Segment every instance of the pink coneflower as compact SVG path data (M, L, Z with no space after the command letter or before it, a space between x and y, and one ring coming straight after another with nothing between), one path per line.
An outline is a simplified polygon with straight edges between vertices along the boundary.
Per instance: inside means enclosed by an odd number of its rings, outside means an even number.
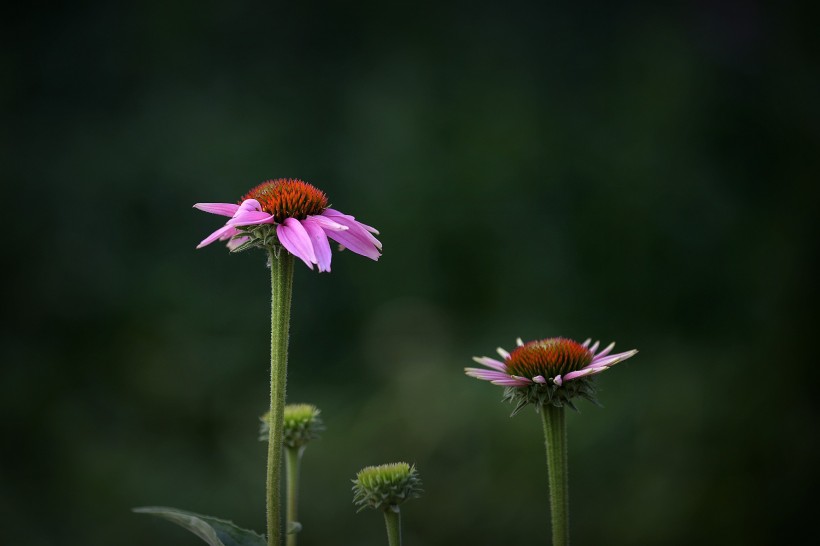
M353 216L347 215L329 207L328 199L324 192L301 180L284 178L264 182L251 190L242 197L239 204L223 203L196 203L194 207L207 212L230 217L226 224L203 240L196 248L201 248L218 240L229 240L228 247L232 250L242 247L253 237L258 236L248 227L269 225L275 228L276 241L289 252L300 259L311 269L315 263L320 272L330 271L331 253L328 237L353 252L374 260L378 260L382 246L373 234L379 234L377 230L356 220Z
M551 402L558 405L565 403L571 404L571 398L579 395L594 401L594 390L588 382L580 380L599 373L637 354L636 350L610 355L614 342L598 353L599 341L590 346L591 338L582 343L564 338L551 338L525 343L519 338L515 349L511 353L499 347L497 351L504 361L486 357L474 357L473 360L489 369L465 368L466 375L510 388L507 398L519 400L522 404Z

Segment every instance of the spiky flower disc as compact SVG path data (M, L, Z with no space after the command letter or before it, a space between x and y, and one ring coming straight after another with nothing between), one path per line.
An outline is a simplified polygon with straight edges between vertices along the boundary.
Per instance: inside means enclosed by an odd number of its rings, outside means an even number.
M580 396L596 403L593 376L636 354L636 350L610 355L614 342L598 353L599 341L590 346L591 338L581 344L566 338L557 337L524 343L519 337L516 349L510 352L498 347L498 352L503 361L487 357L474 357L475 361L490 369L464 368L467 375L506 387L503 399L517 403L513 415L529 403L535 404L537 409L546 404L558 406L568 405L575 409L573 399Z
M410 498L419 498L423 492L421 488L422 484L415 466L404 462L375 466L369 466L359 471L353 481L354 503L360 511L367 507L385 510L395 509L401 503Z
M325 430L324 424L320 416L320 411L316 406L309 404L291 404L284 407L283 445L290 448L301 448L311 441L319 438L321 432ZM269 411L259 418L261 420L259 441L267 441L269 433Z

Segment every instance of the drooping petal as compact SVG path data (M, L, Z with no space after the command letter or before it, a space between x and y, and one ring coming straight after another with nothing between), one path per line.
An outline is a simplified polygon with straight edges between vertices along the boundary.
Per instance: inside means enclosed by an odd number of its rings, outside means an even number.
M326 233L329 237L354 253L367 257L375 261L380 257L379 249L382 245L375 238L355 221L350 219L344 215L329 215L326 213L334 209L327 209L321 214L331 220L348 228L344 231L325 229Z
M382 245L380 241L374 237L372 233L367 229L370 227L357 221L353 216L346 215L334 209L329 208L322 212L322 215L350 228L350 231L364 242L368 242L381 251Z
M196 248L199 249L204 247L223 237L226 234L231 232L231 230L236 230L231 226L226 225L220 228L211 234L199 243Z
M494 359L487 357L473 357L473 360L478 363L488 367L502 372L506 372L507 368L504 363Z
M631 350L623 353L601 357L597 357L585 368L604 366L610 367L635 355L639 351L635 350Z
M596 367L592 368L588 367L583 369L567 373L563 377L563 381L568 381L576 378L583 377L589 375L593 375L604 371L610 368L605 366L603 367Z
M500 380L506 380L511 379L511 375L497 371L475 368L465 368L466 375L479 379L491 381Z
M239 207L233 216L228 222L229 225L240 226L255 225L267 223L274 223L274 219L272 215L262 210L261 206L257 200L253 199L246 199Z
M319 272L330 272L331 251L327 236L320 224L314 221L315 217L309 216L301 222L310 238L313 248L318 266Z
M231 203L196 203L193 207L203 211L224 216L232 217L239 208L239 205Z
M538 375L534 377L533 376L533 381L540 384L545 384L548 382L547 381L542 375Z
M311 240L307 232L300 222L294 218L288 218L281 224L277 225L276 230L279 241L290 253L299 258L312 270L313 264L317 262L315 254Z
M497 352L501 357L505 359L509 359L510 357L510 353L498 346L497 351Z

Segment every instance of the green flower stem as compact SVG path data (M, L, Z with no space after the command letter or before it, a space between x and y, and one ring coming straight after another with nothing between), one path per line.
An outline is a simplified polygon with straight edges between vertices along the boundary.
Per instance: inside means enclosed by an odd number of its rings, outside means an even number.
M398 506L392 506L385 510L384 513L389 546L401 546L401 533L400 510Z
M271 308L271 390L266 489L267 493L267 538L269 546L280 546L282 537L280 492L281 486L281 464L283 444L283 424L286 387L288 338L291 305L294 257L282 249L277 252L271 251L269 257L270 262L272 299Z
M286 448L286 455L287 493L287 507L286 518L289 528L291 522L298 522L297 509L300 463L304 450L304 446L299 447L290 447ZM287 536L286 542L288 546L296 546L297 540L297 532L290 532Z
M548 468L552 531L552 546L569 546L569 520L567 450L565 412L563 407L557 407L550 404L544 404L540 411L544 430Z

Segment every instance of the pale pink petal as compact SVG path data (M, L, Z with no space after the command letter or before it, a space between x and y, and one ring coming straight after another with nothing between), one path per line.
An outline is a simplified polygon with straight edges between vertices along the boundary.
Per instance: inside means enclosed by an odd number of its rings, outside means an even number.
M582 344L583 347L587 348L591 342L591 338L587 338Z
M533 381L540 384L545 384L548 382L547 381L542 375L538 375L533 378Z
M230 240L226 245L228 249L232 251L234 250L246 242L250 237L235 237Z
M473 360L478 363L493 369L501 371L506 372L507 368L504 363L494 359L487 357L473 357Z
M301 222L310 238L315 254L318 266L319 272L330 272L331 251L327 236L325 232L317 221L316 223L313 216L309 216Z
M233 227L227 225L224 227L230 227L232 228L228 230L223 233L218 239L222 241L227 240L236 235L240 233L241 232L237 229Z
M603 357L604 358L598 357L594 358L591 364L589 364L586 368L592 367L605 366L612 366L637 354L638 350L631 350L631 351Z
M523 346L525 344L521 338L520 337L516 339L516 342L518 346Z
M466 375L479 379L488 380L490 381L495 380L506 380L511 379L511 375L497 371L474 368L465 368Z
M594 375L610 368L603 366L605 367L583 368L583 369L567 373L563 377L563 381L568 381L577 378L589 375Z
M239 208L239 205L228 203L198 203L193 206L200 210L214 214L231 217L234 215Z
M595 354L595 358L601 358L607 355L614 348L615 344L616 343L612 342L605 348L596 355Z
M228 233L235 228L231 226L226 225L212 233L197 245L197 249L203 248L203 247L208 245L221 238L224 234Z
M562 386L563 382L563 380L560 374L554 377L553 380L553 382L559 386Z
M288 218L281 224L277 225L276 231L279 241L290 253L299 258L311 269L316 261L316 257L311 240L307 232L300 222L293 218Z
M505 360L510 358L510 353L498 346L497 351L497 352L501 357L505 359Z
M506 379L494 380L490 382L493 384L503 386L507 386L520 387L530 385L531 381L524 378L509 378L511 379Z
M590 347L589 346L589 351L594 354L595 352L598 348L601 342L597 341Z

